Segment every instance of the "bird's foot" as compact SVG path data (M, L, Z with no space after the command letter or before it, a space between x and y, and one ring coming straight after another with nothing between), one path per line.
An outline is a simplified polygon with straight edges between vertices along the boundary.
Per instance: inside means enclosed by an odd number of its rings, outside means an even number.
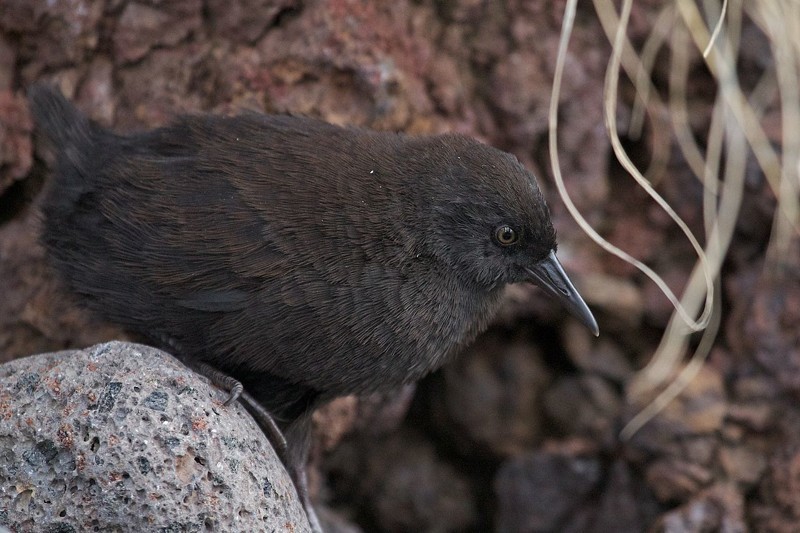
M192 370L204 376L210 380L212 384L228 392L228 397L223 403L224 406L229 406L239 398L243 391L243 387L242 383L224 372L204 362L193 358L187 355L187 352L179 342L170 336L162 335L160 338L162 344L168 346L173 354Z
M228 397L223 403L224 406L228 406L239 399L243 392L243 384L231 376L201 361L191 362L198 372L206 377L216 386L228 392Z

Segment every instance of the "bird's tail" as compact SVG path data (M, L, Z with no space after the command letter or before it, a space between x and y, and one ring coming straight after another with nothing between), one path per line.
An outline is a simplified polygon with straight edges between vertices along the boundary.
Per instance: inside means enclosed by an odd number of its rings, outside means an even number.
M38 83L28 89L29 103L36 127L37 134L44 138L56 154L55 169L46 185L41 208L43 219L42 241L56 259L66 262L73 260L65 251L70 249L73 233L67 230L81 223L83 229L87 227L80 214L93 212L91 208L95 201L94 192L98 186L98 175L95 171L96 159L96 145L104 130L95 125L62 95L60 91L51 85Z
M28 93L29 104L38 132L50 142L60 155L65 156L69 159L77 156L82 150L74 150L92 143L93 131L95 129L89 119L64 97L60 91L52 85L45 83L38 83L29 88Z

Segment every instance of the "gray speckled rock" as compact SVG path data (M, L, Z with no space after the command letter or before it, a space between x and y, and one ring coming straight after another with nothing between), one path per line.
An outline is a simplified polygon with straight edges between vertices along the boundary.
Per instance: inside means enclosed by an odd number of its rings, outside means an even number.
M223 407L225 394L167 354L146 346L114 342L80 351L49 353L18 360L0 366L0 524L18 532L149 531L170 532L213 531L306 531L310 528L290 479L263 434L241 406Z

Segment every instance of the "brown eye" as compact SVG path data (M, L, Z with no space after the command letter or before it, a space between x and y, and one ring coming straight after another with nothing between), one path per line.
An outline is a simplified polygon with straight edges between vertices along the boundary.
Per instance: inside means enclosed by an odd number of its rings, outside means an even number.
M497 228L495 232L495 238L500 245L505 246L509 246L515 244L518 240L518 235L516 231L506 224Z

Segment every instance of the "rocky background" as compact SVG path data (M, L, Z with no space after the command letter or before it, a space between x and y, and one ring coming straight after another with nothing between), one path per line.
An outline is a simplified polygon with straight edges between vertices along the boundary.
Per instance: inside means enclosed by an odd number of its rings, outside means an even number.
M24 89L36 80L51 79L92 118L123 131L159 126L178 113L194 111L229 113L245 108L313 115L332 122L416 133L462 131L511 152L536 173L548 193L560 239L559 256L597 316L602 335L595 339L534 288L514 287L496 324L455 364L390 398L341 399L317 415L317 438L312 457L312 491L342 525L369 531L797 531L800 515L800 261L797 254L780 258L779 268L763 268L776 200L755 164L748 173L746 195L730 252L722 270L722 327L705 367L678 398L630 440L620 440L619 429L645 405L628 391L632 377L653 355L673 309L656 287L635 269L603 252L578 230L554 190L547 153L546 117L564 3L539 0L395 0L388 2L360 0L0 0L0 361L123 337L124 333L88 318L56 284L37 241L37 200L48 175L47 161L34 142ZM581 3L567 61L560 113L560 152L568 189L579 209L606 238L655 268L677 292L683 288L695 259L690 246L674 225L616 163L602 121L602 88L610 47L590 3ZM659 124L649 123L643 138L622 140L641 168L658 156L667 167L656 187L697 234L702 235L702 189ZM702 145L716 85L695 53L688 87L691 129ZM753 24L746 22L739 76L746 89L771 65L769 43ZM635 2L628 37L639 47L651 30L660 2ZM780 145L780 109L776 99L763 119L772 143ZM634 91L623 83L619 105L621 124L630 116ZM653 78L659 91L669 85L668 61L657 61Z

